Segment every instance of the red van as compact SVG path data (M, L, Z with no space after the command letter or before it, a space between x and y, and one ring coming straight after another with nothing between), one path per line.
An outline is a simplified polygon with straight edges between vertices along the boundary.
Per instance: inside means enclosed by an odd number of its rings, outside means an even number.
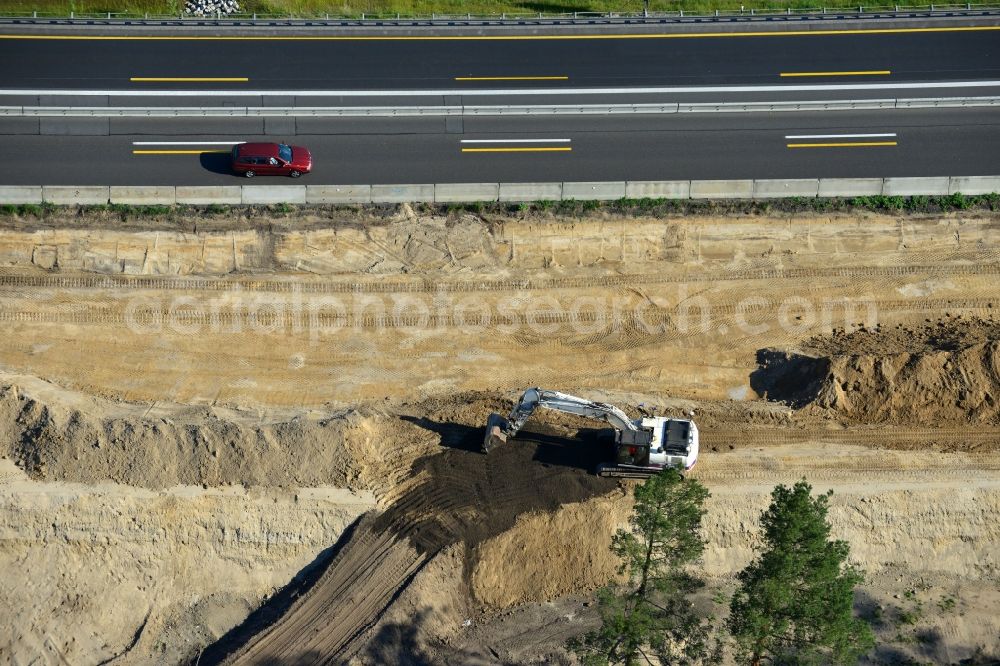
M304 147L287 145L280 143L244 143L235 145L232 151L232 170L249 178L259 175L285 175L296 178L312 170L312 157L310 151Z

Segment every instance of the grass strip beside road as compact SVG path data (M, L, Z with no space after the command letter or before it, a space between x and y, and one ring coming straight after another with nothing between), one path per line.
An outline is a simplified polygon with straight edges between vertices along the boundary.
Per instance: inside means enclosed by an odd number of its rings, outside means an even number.
M462 15L539 14L571 14L575 12L599 12L640 13L644 10L642 0L562 0L557 3L540 3L535 1L493 0L240 0L241 13L272 14L286 16L313 17L329 15L333 17L386 16L408 16L425 17L434 14ZM77 14L125 13L135 15L178 15L183 12L184 0L0 0L0 14L32 12L69 16L71 11ZM718 10L724 12L739 12L742 7L747 15L752 9L763 11L816 9L820 8L857 10L859 2L848 0L758 0L752 3L743 0L650 0L649 12L677 12L681 10L686 14L709 15Z
M488 202L444 204L414 203L411 208L419 214L445 215L467 213L511 216L532 215L566 217L602 216L609 213L639 217L672 218L685 215L725 215L738 216L784 213L850 213L868 211L881 213L921 215L961 210L1000 213L1000 194L969 195L957 194L940 196L893 196L883 195L837 198L791 197L765 200L704 200L651 198L608 201L585 200L541 201L518 203ZM207 218L231 219L235 213L245 212L244 220L249 227L255 224L270 225L274 220L312 209L366 211L374 216L396 216L397 206L383 204L331 205L294 205L285 203L270 205L148 205L114 204L67 206L44 203L34 204L0 205L0 218L37 219L53 218L66 210L75 210L81 213L107 213L124 221L148 221L151 228L162 228L162 222L178 223L192 212L198 212Z

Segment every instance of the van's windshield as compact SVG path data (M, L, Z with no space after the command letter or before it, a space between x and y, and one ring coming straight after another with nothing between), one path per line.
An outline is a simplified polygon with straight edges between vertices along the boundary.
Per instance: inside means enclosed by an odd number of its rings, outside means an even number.
M291 147L285 144L278 144L278 150L279 156L283 161L287 162L291 162L292 158L292 151Z

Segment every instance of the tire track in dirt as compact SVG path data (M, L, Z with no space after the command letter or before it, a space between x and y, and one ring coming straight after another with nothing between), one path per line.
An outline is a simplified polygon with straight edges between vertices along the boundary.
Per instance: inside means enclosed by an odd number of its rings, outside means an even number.
M155 276L84 275L76 276L0 273L0 288L93 289L227 292L231 291L318 294L474 292L496 292L607 287L622 287L692 282L806 280L821 278L880 279L918 275L941 277L972 275L1000 275L1000 263L985 263L946 265L929 264L843 267L743 269L676 273L648 273L493 280L489 279L456 281L432 279L361 281L319 281L211 278L175 278Z
M177 313L167 309L135 309L128 313L93 309L72 311L58 310L45 311L9 310L0 311L0 321L18 323L122 325L132 323L151 325L174 318L178 320L179 325L199 325L238 329L255 327L268 332L267 320L262 324L258 315L228 311L208 314L198 311ZM463 317L448 315L432 315L428 318L412 316L362 316L321 313L310 322L304 314L295 325L303 329L308 325L331 329L370 328L432 328L469 327L469 321ZM995 298L875 299L864 301L881 311L898 312L914 311L969 310L988 312L1000 304L1000 294ZM614 317L605 313L583 312L578 314L562 312L538 313L532 321L539 325L551 325L581 323L587 324L604 323L611 325L624 325L626 334L639 328L634 323L641 321L643 328L667 326L671 321L669 312L655 311L648 317ZM727 316L779 312L774 303L741 304L723 301L712 305L712 314Z

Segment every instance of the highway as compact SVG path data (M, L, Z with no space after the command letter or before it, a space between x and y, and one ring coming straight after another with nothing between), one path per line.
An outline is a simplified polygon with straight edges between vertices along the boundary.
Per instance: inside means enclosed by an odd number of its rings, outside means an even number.
M0 131L13 158L0 164L0 184L149 184L176 185L242 183L226 167L226 152L235 141L270 140L309 146L317 167L300 183L333 184L387 183L974 175L1000 174L1000 107L851 110L760 113L645 113L577 115L471 115L468 105L552 105L884 99L975 97L1000 97L1000 26L958 26L953 22L944 27L886 28L870 31L829 29L810 34L751 31L705 34L643 33L639 34L386 37L241 35L231 38L116 33L113 38L0 34L0 107L63 107L41 120L12 111L0 118ZM202 107L392 107L417 105L464 109L450 117L288 118L203 117ZM178 118L61 119L64 109L108 106L190 108Z
M446 40L372 39L359 41L334 37L211 39L126 40L0 39L0 61L10 64L0 74L0 88L88 88L137 89L185 87L184 81L132 81L136 78L238 79L227 83L232 87L248 86L277 90L326 88L364 90L495 87L498 79L511 86L564 84L573 87L766 84L809 81L878 80L889 82L1000 79L1000 30L982 30L963 32L842 33L826 34L693 37L672 35L644 35L541 39L531 36ZM829 72L865 73L846 76L801 76Z
M194 120L191 135L140 135L91 137L7 136L9 154L26 156L0 166L0 180L7 184L92 184L155 185L240 184L244 181L228 172L228 148L237 141L285 139L312 149L316 169L295 184L335 184L455 182L545 182L555 180L637 180L965 175L1000 173L1000 116L995 109L753 114L726 114L566 118L466 118L462 133L448 133L445 119L314 120L337 125L339 133L296 136L199 135ZM202 154L135 154L139 151L207 150ZM255 184L284 183L287 179L257 178Z

